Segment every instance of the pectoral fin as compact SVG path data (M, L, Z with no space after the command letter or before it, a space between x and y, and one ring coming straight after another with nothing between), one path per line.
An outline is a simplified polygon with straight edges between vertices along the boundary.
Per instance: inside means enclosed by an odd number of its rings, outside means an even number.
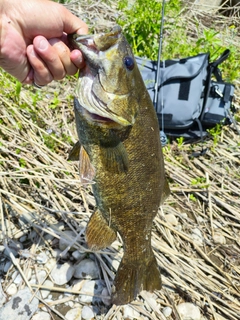
M93 183L93 179L95 175L95 170L93 166L90 161L90 159L87 153L83 147L81 146L80 150L79 159L79 170L81 183L86 184Z
M86 239L88 246L91 250L95 250L95 251L103 249L109 246L115 241L116 237L116 232L112 229L110 227L108 223L100 211L100 210L97 209L91 217L88 223L86 233Z
M116 173L127 172L128 170L129 163L128 162L128 157L127 152L122 142L119 142L116 146L102 147L101 150L100 156L103 164L107 171L114 173Z
M79 141L77 142L76 142L71 150L70 149L69 155L67 160L73 161L77 161L79 160L80 148L81 146Z
M160 204L164 204L162 203L167 199L170 194L170 188L167 180L165 177L163 191Z

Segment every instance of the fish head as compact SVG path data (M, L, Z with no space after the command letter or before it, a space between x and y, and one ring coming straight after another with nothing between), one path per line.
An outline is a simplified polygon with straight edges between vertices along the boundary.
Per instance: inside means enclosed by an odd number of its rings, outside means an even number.
M127 41L122 32L121 27L117 25L108 32L104 33L80 36L76 34L70 36L70 41L74 47L80 49L84 57L86 65L80 72L76 93L79 103L88 118L103 126L126 126L133 125L138 112L139 104L139 82L141 78L133 53Z

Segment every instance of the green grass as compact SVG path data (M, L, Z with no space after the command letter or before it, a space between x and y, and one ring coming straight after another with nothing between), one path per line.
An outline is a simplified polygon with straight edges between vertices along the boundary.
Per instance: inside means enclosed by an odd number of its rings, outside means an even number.
M236 44L238 31L233 23L221 30L218 23L210 20L207 24L211 27L206 27L200 19L193 17L186 23L186 15L190 14L188 13L180 0L172 0L165 3L165 12L162 53L161 54L161 59L169 59L192 56L196 55L203 52L210 52L210 56L212 61L216 59L226 48L230 49L231 53L230 57L221 66L222 70L227 81L233 81L239 77L240 63L240 52ZM117 21L122 26L128 41L132 47L134 54L139 56L143 56L153 60L157 60L159 44L160 25L162 9L162 1L136 0L132 6L129 6L129 1L124 0L120 0L118 6L119 10L123 13Z

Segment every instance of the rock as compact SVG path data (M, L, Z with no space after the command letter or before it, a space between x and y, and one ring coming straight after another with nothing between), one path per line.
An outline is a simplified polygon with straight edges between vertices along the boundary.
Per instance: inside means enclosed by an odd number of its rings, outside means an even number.
M1 320L8 319L26 320L30 320L32 316L36 311L38 309L38 305L39 301L36 297L34 297L28 288L24 288L16 293L9 302L6 303L0 310L0 318Z
M99 271L94 261L90 259L83 259L79 264L75 265L75 269L74 276L75 278L92 279L97 279L99 276Z
M19 241L22 243L26 241L27 239L27 235L24 235L20 237Z
M54 258L55 256L56 260L61 257L63 259L67 259L69 255L68 252L62 253L64 252L59 249L54 249L53 251L52 249L52 254Z
M117 271L119 267L121 259L113 259L112 262L111 266L112 266L115 271Z
M166 221L168 222L173 226L174 226L178 225L178 221L174 214L166 214L165 217Z
M89 306L84 306L82 310L82 319L87 320L95 319L94 318L94 314L93 309Z
M72 254L72 255L74 259L79 261L79 262L85 258L86 257L86 253L82 252L78 251L80 250L75 250Z
M17 273L17 274L13 281L14 284L18 285L23 281L22 277L20 273ZM14 274L12 275L15 275L15 271Z
M103 288L101 295L102 297L102 301L106 306L110 306L112 304L111 302L111 298L107 288L105 288L107 287Z
M219 244L226 244L226 239L223 235L219 233L215 233L213 237L213 239L214 243Z
M192 231L192 237L194 241L195 239L196 244L201 246L202 244L203 246L203 237L201 232L198 228L194 228Z
M0 222L0 240L3 240L5 236L6 237L11 239L16 238L15 235L15 234L19 232L19 230L12 221L8 220L9 219L4 219L5 233L3 236L2 230L3 230L2 226L2 222Z
M41 290L41 295L43 299L47 298L51 291L47 289L41 289L40 292ZM52 287L55 285L51 282L53 281L47 280L43 283L43 286Z
M64 230L60 238L59 243L59 248L62 252L63 251L68 247L70 246L69 250L71 251L75 250L71 245L73 244L74 240L76 237L77 236L76 233L70 230L66 230L65 232Z
M45 252L41 252L41 253L37 255L36 259L39 264L43 264L47 263L47 262L49 259L46 253Z
M17 293L17 287L15 283L14 283L10 284L10 286L6 289L6 293L9 295L13 295Z
M19 284L23 281L22 277L20 273L17 272L19 271L15 271L12 275L13 282L18 285ZM25 274L26 279L29 280L31 277L32 273L32 269L29 268Z
M12 266L12 264L13 266L12 261L8 260L5 264L4 266L4 270L3 268L4 273L7 273Z
M39 311L41 312L36 313L32 318L31 320L51 320L51 317L49 313L43 311Z
M7 255L5 256L10 257L10 252L16 257L18 256L18 252L23 248L22 244L20 242L14 241L10 240L12 241L9 241L7 248L8 246L8 248L4 250L4 255Z
M67 312L65 316L66 320L81 320L81 313L82 309L79 307L72 309Z
M124 305L123 308L123 319L138 319L140 318L140 314L130 306L128 305Z
M79 302L84 303L89 303L97 301L101 302L101 299L99 298L94 297L94 295L100 295L103 289L103 284L101 280L86 280L86 281L83 285L81 291L81 295L79 295Z
M3 305L4 305L6 301L6 297L3 291L2 290L1 286L0 289L0 311Z
M68 283L66 282L70 281L73 275L75 270L73 266L69 263L66 263L62 264L56 264L51 273L51 277L53 282L58 285L62 285Z
M49 271L50 271L55 267L56 263L56 259L52 258L50 258L47 262L44 267Z
M39 270L37 273L37 277L36 277L39 283L41 284L45 281L47 276L47 272L44 270Z
M201 314L199 308L195 305L191 303L182 303L177 306L177 309L179 313L182 318L182 320L190 320L188 319L195 320L201 320Z
M162 309L162 313L163 313L165 317L170 317L170 316L172 313L172 308L170 307L165 307Z

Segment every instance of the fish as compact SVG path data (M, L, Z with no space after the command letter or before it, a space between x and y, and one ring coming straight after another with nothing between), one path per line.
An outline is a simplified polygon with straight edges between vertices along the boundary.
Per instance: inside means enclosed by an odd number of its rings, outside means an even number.
M134 300L142 290L151 291L160 290L162 285L160 271L151 244L151 236L153 220L157 213L159 206L170 193L169 187L165 176L163 154L159 134L159 126L155 110L136 63L132 50L125 37L120 26L116 25L110 30L105 32L80 36L76 34L69 35L69 41L73 47L81 50L85 61L85 67L80 72L75 92L74 107L77 133L79 140L73 152L69 157L75 159L79 155L80 178L83 183L90 183L96 202L96 209L90 218L86 228L86 241L90 250L97 251L110 246L116 239L118 233L121 237L123 242L123 255L113 283L111 299L114 305L124 305Z

